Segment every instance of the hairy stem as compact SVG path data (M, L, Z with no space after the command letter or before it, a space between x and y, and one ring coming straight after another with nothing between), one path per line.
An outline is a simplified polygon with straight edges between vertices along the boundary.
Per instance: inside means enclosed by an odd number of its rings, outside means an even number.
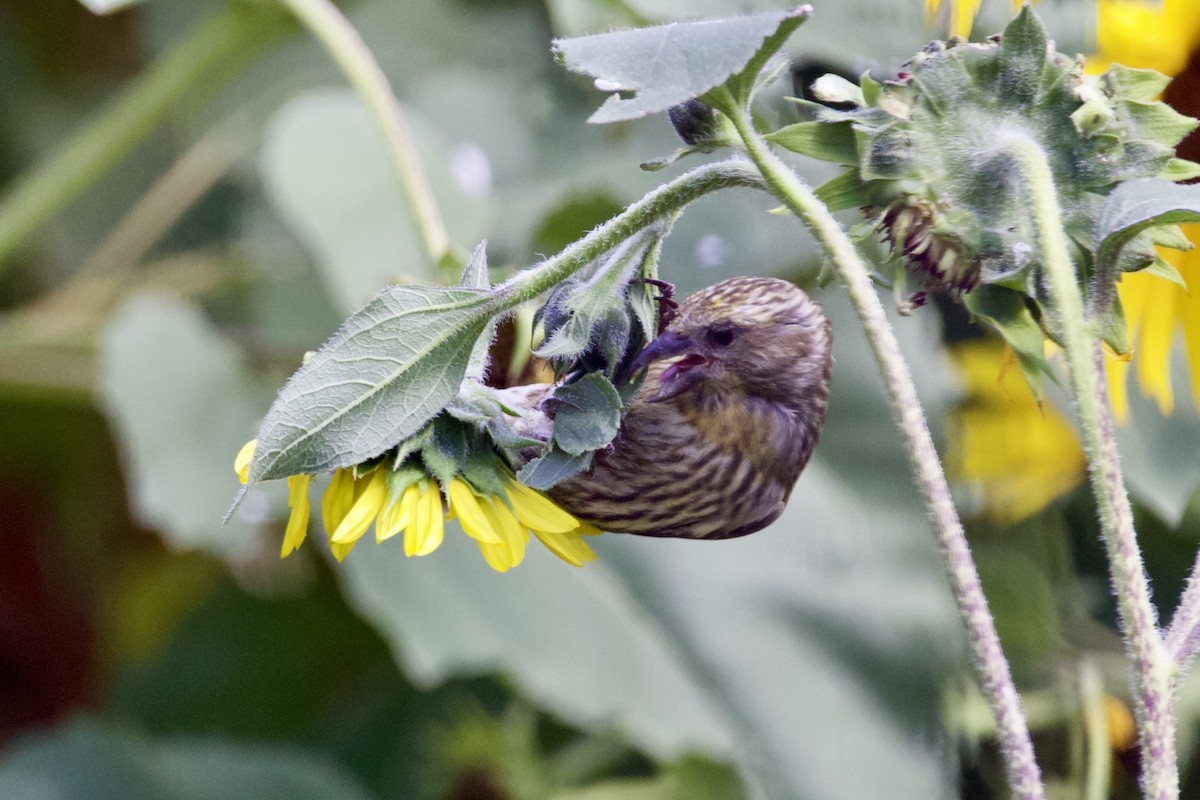
M241 9L205 19L180 42L127 87L107 107L75 133L54 155L17 177L0 195L0 274L13 265L12 254L28 236L109 171L155 130L161 119L192 89L210 93L260 53L278 30L264 23L270 16Z
M1122 632L1133 667L1144 795L1151 800L1173 800L1178 797L1173 686L1173 663L1158 632L1156 616L1133 525L1133 516L1120 468L1100 346L1087 325L1075 268L1070 256L1058 206L1053 176L1040 147L1022 134L1004 135L1000 146L1015 159L1027 186L1048 290L1053 303L1071 377L1072 393L1077 406L1092 487L1097 499L1100 522L1117 598Z
M614 248L638 232L661 221L669 220L689 203L703 195L723 188L742 187L763 189L766 185L758 171L739 159L707 164L696 168L659 187L555 256L519 273L494 290L513 304L531 300Z
M1170 625L1165 635L1165 645L1170 657L1182 673L1187 670L1200 649L1200 555L1198 555L1188 580L1187 585L1178 605L1172 616Z
M848 236L817 197L771 149L754 128L748 112L730 103L726 109L740 135L747 152L762 173L771 192L808 226L831 260L859 316L886 385L890 401L904 439L917 482L923 493L967 634L984 693L995 717L1008 781L1014 796L1023 800L1040 800L1044 793L1024 713L987 604L977 572L907 366L865 266Z
M399 103L380 67L354 28L330 0L280 0L323 45L336 62L381 128L396 166L402 188L431 264L439 268L452 253L450 240L435 198L420 160L413 135L405 119Z

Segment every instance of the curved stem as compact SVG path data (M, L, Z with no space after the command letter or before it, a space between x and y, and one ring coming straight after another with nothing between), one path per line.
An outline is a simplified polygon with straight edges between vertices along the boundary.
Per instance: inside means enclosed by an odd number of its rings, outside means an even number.
M1145 797L1155 800L1173 800L1178 797L1173 686L1174 665L1158 632L1156 616L1133 525L1133 517L1120 466L1108 398L1102 351L1087 326L1075 268L1071 260L1057 202L1053 175L1039 146L1021 134L1008 134L1000 146L1014 158L1026 182L1032 205L1032 214L1043 261L1046 286L1053 303L1071 375L1072 393L1077 406L1092 487L1097 499L1101 527L1117 597L1122 633L1134 670L1135 691Z
M330 0L280 0L325 47L381 127L398 172L402 188L430 262L438 268L451 253L451 243L433 193L421 162L412 133L405 119L399 103L380 67L354 28Z
M982 688L995 717L1008 781L1014 796L1026 800L1039 800L1045 796L1028 728L982 587L907 366L870 278L851 240L825 207L787 165L775 155L755 129L748 113L730 103L726 109L750 156L763 175L771 192L805 223L829 256L858 314L888 390L889 399L898 422L945 561L958 609L965 626Z
M94 119L88 121L56 154L18 177L0 196L0 274L14 263L9 257L28 235L55 215L125 157L154 130L169 110L195 86L209 93L255 57L273 37L267 15L243 9L205 19L178 44L140 76Z
M614 217L556 255L514 276L494 290L498 295L510 294L516 303L531 300L614 248L639 231L675 214L686 205L704 194L724 188L743 187L764 189L766 185L758 171L739 159L706 164L696 168L655 189Z
M1165 635L1165 643L1169 656L1182 672L1187 670L1200 649L1200 555L1198 555L1189 577L1187 585L1178 605L1172 616L1170 625Z

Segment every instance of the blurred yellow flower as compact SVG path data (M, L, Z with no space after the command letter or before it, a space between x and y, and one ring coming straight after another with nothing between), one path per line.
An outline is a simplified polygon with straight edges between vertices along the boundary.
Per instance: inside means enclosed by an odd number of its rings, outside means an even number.
M1177 268L1186 286L1181 286L1158 276L1144 273L1124 273L1117 287L1126 315L1139 385L1143 393L1155 399L1164 416L1173 412L1175 406L1170 377L1171 347L1182 328L1196 404L1200 409L1200 256L1195 249L1186 253L1163 249L1161 255ZM1088 62L1089 71L1101 72L1114 62L1138 68L1151 68L1173 76L1183 70L1200 41L1200 4L1194 0L1161 0L1157 2L1136 2L1132 0L1099 0L1097 7L1097 53ZM1112 357L1107 362L1110 391L1115 416L1123 422L1129 418L1126 385L1130 362ZM1183 226L1192 244L1200 244L1200 226Z
M475 540L486 562L498 572L505 572L522 563L531 533L560 559L579 567L597 557L582 537L602 533L599 529L574 517L541 492L522 486L510 474L503 478L504 496L482 493L461 478L452 478L446 491L447 503L444 509L442 490L437 480L426 476L392 491L388 479L394 474L382 464L357 473L355 468L336 469L322 500L322 515L333 555L340 563L374 523L377 543L403 532L406 556L423 556L432 553L443 543L445 519L458 519L465 533ZM281 558L295 551L305 540L311 509L308 496L311 474L288 477L290 514L281 549ZM233 467L245 484L256 441L250 441L239 451Z
M1075 429L1065 417L1048 402L1039 406L1033 399L1007 345L995 338L962 341L949 349L965 385L964 398L948 418L949 448L946 458L947 476L972 494L982 516L995 524L1008 525L1024 520L1083 481L1086 465Z
M948 15L947 25L948 34L968 38L973 26L974 18L980 7L982 0L924 0L925 14L928 26L932 28L937 26L939 15L944 14Z

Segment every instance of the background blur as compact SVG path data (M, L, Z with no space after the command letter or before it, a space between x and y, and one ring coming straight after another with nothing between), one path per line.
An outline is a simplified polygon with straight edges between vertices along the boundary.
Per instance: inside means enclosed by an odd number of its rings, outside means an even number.
M833 318L837 360L827 428L783 518L748 539L707 543L600 536L597 562L575 570L536 547L514 572L494 574L460 535L429 558L406 560L398 543L362 545L334 569L323 535L280 562L282 487L256 488L227 527L220 522L238 487L231 463L285 378L353 310L387 282L450 279L425 262L375 127L325 52L266 1L153 0L98 18L76 0L0 0L0 661L0 796L8 798L408 798L592 800L1002 797L997 762L938 555L857 323L836 286L819 287L820 260L799 224L753 193L720 193L690 207L664 248L663 274L685 293L734 274L777 274L805 284ZM960 497L983 578L1056 798L1136 797L1127 676L1071 415L1057 392L1038 410L996 344L940 303L895 321ZM787 5L767 0L360 0L343 6L389 76L410 117L452 239L466 251L486 236L495 279L556 251L664 179L637 166L679 146L664 117L599 128L583 122L602 96L552 63L549 39L668 19ZM1160 614L1169 616L1200 541L1200 423L1181 339L1167 326L1173 413L1132 386L1121 445ZM815 16L790 41L797 79L762 101L767 123L789 121L785 96L826 70L889 76L932 36L970 30L972 2L928 10L914 0L814 0ZM1147 2L1151 21L1132 38L1152 52L1179 51L1175 97L1197 103L1200 81L1183 70L1200 32ZM1062 51L1096 53L1104 6L1048 0L1038 5ZM1182 690L1184 797L1199 797L1200 679ZM1012 10L1009 1L983 3L975 33L997 32ZM832 177L826 166L795 162L814 184ZM1200 264L1179 268L1200 287Z

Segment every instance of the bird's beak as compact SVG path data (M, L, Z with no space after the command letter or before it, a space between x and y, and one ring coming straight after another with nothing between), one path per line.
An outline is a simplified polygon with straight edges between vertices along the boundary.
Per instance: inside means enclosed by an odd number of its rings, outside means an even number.
M678 361L668 366L658 377L659 385L658 392L648 401L657 402L669 399L678 395L694 386L703 378L707 371L702 368L708 364L708 360L696 352L693 340L685 334L669 330L660 335L643 350L632 364L633 371L637 372L660 360L682 356Z
M669 330L664 332L646 346L633 362L631 368L633 372L641 371L656 361L688 353L693 348L693 343L690 337L676 331Z

